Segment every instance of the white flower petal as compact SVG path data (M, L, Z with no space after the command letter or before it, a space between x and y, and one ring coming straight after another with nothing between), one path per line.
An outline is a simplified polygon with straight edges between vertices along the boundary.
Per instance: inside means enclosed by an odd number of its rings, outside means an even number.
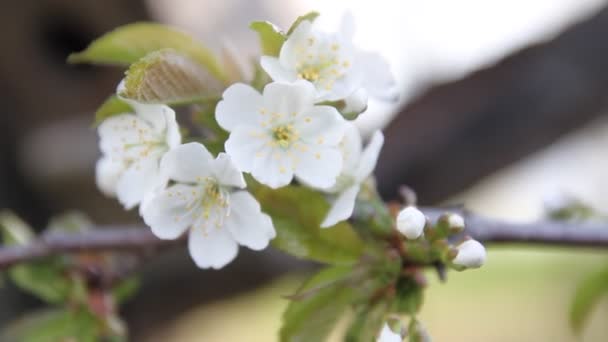
M367 147L364 149L359 162L359 165L356 171L355 177L357 181L361 182L371 175L376 165L384 140L384 137L381 131L375 131Z
M313 187L324 189L333 186L342 168L342 156L337 148L330 148L319 146L312 146L308 145L308 151L300 154L300 162L296 165L295 173L297 177L302 179L306 183Z
M213 161L213 157L205 147L199 143L194 142L181 145L167 152L163 157L160 164L160 168L163 176L176 181L193 183L199 181L203 178L211 175L211 165Z
M300 23L283 44L280 51L279 58L281 64L284 68L293 70L298 61L298 53L303 46L307 46L306 40L314 34L312 31L312 23L307 20L300 22Z
M346 11L343 15L341 19L339 31L341 37L348 40L352 40L353 37L356 29L355 21L352 12L348 11Z
M238 83L231 86L223 92L223 100L219 102L216 108L216 120L221 127L228 131L234 130L237 126L246 124L257 125L260 118L260 111L263 106L262 96L256 90L250 86L242 83Z
M102 157L97 161L96 166L96 183L101 192L107 196L113 197L116 196L116 187L121 175L125 170L125 165L122 163L113 161L110 157Z
M315 88L311 83L303 80L300 80L293 83L284 83L274 82L266 85L263 92L264 104L264 108L265 108L272 113L276 112L288 119L294 112L296 114L313 107L315 96Z
M201 268L209 268L220 269L232 261L237 256L238 250L238 246L228 230L223 227L218 229L212 229L205 231L196 228L192 228L189 233L188 246L190 254L197 266Z
M385 323L377 340L377 342L400 342L404 341L400 334L398 334L394 332L389 328L388 324Z
M356 200L357 195L359 192L360 188L359 184L355 184L344 191L338 194L338 196L333 202L329 212L324 220L321 225L322 228L330 227L342 221L348 219L352 215L354 208Z
M364 73L362 84L370 95L376 98L387 101L396 101L398 97L395 80L391 71L389 63L379 54L374 52L360 51L357 54L357 64L364 65L366 70L373 71Z
M108 118L101 123L98 128L98 133L100 137L100 148L103 153L108 155L112 155L123 158L135 159L139 157L144 147L138 147L144 139L146 141L156 140L151 125L143 119L133 114L123 114Z
M362 139L359 130L355 124L346 120L345 125L346 129L342 140L339 145L343 158L343 169L342 173L352 174L356 173L361 156L362 150Z
M165 185L168 180L160 174L158 157L149 157L140 159L132 164L121 176L117 184L117 196L122 205L127 209L131 209L141 202L146 194Z
M153 128L157 132L162 132L166 130L167 126L167 118L173 117L173 120L175 120L175 112L169 107L165 105L153 104L145 104L139 103L135 101L128 100L128 102L135 110L136 115L140 117L149 123Z
M196 213L188 208L191 198L183 195L196 191L196 187L180 184L176 184L151 196L146 201L146 205L142 205L141 210L141 214L145 222L156 236L161 239L177 239L194 221L193 215Z
M266 185L274 189L288 185L292 181L294 173L292 162L286 155L286 152L280 148L276 148L274 149L262 149L255 157L251 173L254 178L261 183Z
M334 107L328 106L315 106L306 110L299 115L294 123L294 125L302 141L309 144L323 146L335 146L340 143L345 133L346 127L344 119Z
M230 186L241 188L245 188L246 184L243 176L231 159L230 156L224 153L219 153L218 157L213 161L212 166L212 172L214 176L218 181L221 185Z
M292 82L297 80L297 76L296 71L285 68L281 63L278 58L269 56L261 56L260 63L265 72L269 75L272 80L280 82Z
M261 212L260 206L256 199L248 192L244 191L238 191L230 195L230 214L225 223L225 227L231 232L233 238L240 244L254 250L261 250L267 247L270 240L276 236L272 221L269 216Z
M166 133L165 131L166 139L166 143L169 149L173 148L181 144L181 135L180 128L176 120L175 113L171 108L167 107L170 110L164 110L164 114L166 122Z
M240 170L244 172L251 172L255 161L259 156L259 152L264 149L267 142L271 139L266 132L258 128L251 126L242 125L233 130L230 135L225 144L225 149L227 153L238 168Z

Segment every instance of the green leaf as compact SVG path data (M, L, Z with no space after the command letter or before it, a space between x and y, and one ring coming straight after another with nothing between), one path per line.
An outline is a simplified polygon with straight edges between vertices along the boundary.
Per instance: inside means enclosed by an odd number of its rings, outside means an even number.
M122 100L116 95L112 95L107 99L106 99L102 105L98 109L95 114L95 119L94 126L98 126L101 122L110 117L121 114L134 112L133 108L126 102Z
M6 245L21 245L26 244L35 237L34 233L31 227L12 212L7 210L0 211L0 228L2 231L3 243Z
M250 28L258 33L259 38L263 55L274 56L278 56L281 48L286 39L285 35L279 31L279 29L271 23L266 21L258 21L250 23Z
M39 262L34 262L21 264L11 267L8 271L11 280L21 289L49 303L64 303L69 297L73 288L71 280L64 273L64 265L57 259L52 259Z
M83 51L71 54L68 58L68 63L89 63L123 65L127 65L135 62L152 52L167 48L173 49L190 58L205 68L217 79L224 81L225 76L220 65L215 56L198 41L190 35L170 27L155 23L141 22L123 26L107 33L94 41Z
M351 304L359 299L359 293L355 286L345 286L343 280L349 276L349 269L342 267L330 267L321 271L307 281L301 291L316 290L310 295L290 302L283 316L283 324L280 331L280 342L291 342L324 341L341 316Z
M319 13L315 11L311 11L304 15L298 17L291 26L287 33L287 36L291 35L293 32L302 21L307 20L313 22L319 15Z
M269 76L259 64L256 64L254 68L254 76L250 86L254 87L257 90L261 92L262 92L264 87L269 83L271 82L271 80Z
M373 304L364 306L363 308L359 310L354 319L351 323L347 331L345 339L346 342L359 342L376 341L378 335L385 321L386 317L389 312L389 304L385 301L379 301Z
M202 101L211 98L219 97L224 86L205 69L188 57L172 49L163 49L149 54L135 63L127 70L124 85L124 89L119 92L120 96L142 103L165 103L176 104Z
M329 205L323 195L310 189L297 186L288 186L275 190L262 186L250 186L254 194L260 202L264 211L271 216L277 232L277 236L272 242L274 247L297 257L333 264L351 264L357 261L363 252L363 243L348 222L343 222L326 229L321 229L320 225L329 209Z
M598 272L594 273L579 284L570 308L570 322L573 329L577 334L581 333L584 327L585 322L592 312L596 305L604 295L608 294L608 267Z
M5 341L36 342L50 342L67 341L90 342L99 341L100 335L100 328L96 319L92 314L85 310L79 310L73 311L66 309L44 309L30 314L10 324L4 329L0 335L0 340Z

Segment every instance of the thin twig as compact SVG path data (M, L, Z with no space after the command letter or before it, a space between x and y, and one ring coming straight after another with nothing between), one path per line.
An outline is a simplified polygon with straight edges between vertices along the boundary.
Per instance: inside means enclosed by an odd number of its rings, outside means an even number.
M0 248L0 269L4 269L17 263L46 257L51 255L72 253L85 251L89 252L96 251L140 251L155 250L182 243L184 239L172 240L159 240L147 227L127 226L122 227L110 226L101 226L96 229L80 233L54 232L46 234L26 245L16 246L6 246Z
M72 233L55 232L44 235L27 245L0 247L0 271L17 263L46 257L52 255L82 252L123 251L142 251L155 250L180 244L184 242L184 237L177 240L161 240L155 237L148 228L131 226L127 227L113 227L101 226L94 230L76 234ZM486 244L499 244L514 243L577 247L591 247L608 248L608 224L577 223L553 221L541 221L533 223L513 223L482 217L463 210L449 210L458 212L465 217L466 227L466 234ZM423 208L424 213L432 220L436 219L447 210L435 208Z
M558 246L608 248L608 223L590 222L542 221L527 223L516 223L482 217L461 209L451 210L453 209L422 208L423 212L432 220L436 220L441 215L446 212L455 212L460 214L465 218L466 234L485 244L536 244Z

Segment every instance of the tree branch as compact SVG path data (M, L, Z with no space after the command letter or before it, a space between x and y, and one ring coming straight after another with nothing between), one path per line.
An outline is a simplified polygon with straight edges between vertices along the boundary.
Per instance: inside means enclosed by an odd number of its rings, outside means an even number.
M446 211L459 213L465 218L466 234L485 244L510 244L514 243L577 247L589 247L608 248L608 224L602 223L555 221L542 221L527 223L515 223L483 217L464 210L429 208L420 208L431 220L435 220Z
M97 229L81 233L62 233L54 232L42 236L28 245L0 247L0 270L5 269L17 263L38 259L53 255L82 252L129 251L140 252L151 251L182 244L186 236L176 240L160 240L153 235L150 230L144 227L114 227L102 226ZM449 209L450 212L458 212L464 216L467 227L465 233L486 244L499 244L514 243L577 247L593 247L608 248L608 224L577 223L554 221L541 221L533 223L513 223L482 217L466 211ZM437 208L423 208L423 212L433 221L447 210Z
M39 239L34 240L28 245L0 247L0 271L17 263L59 254L66 254L79 252L106 251L137 251L142 252L159 249L182 243L184 238L176 240L159 240L147 227L129 226L118 227L106 226L100 226L96 229L80 233L56 232L41 235Z

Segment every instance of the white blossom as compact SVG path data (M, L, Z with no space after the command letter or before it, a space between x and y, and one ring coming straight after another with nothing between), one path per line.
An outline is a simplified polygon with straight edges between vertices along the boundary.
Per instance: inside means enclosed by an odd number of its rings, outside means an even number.
M401 342L404 340L403 339L400 334L398 334L392 331L386 322L383 327L377 340L377 342Z
M121 203L126 209L130 209L141 203L145 196L166 183L166 178L162 177L159 171L160 160L165 152L180 144L181 138L174 111L167 105L143 104L128 100L129 105L134 109L134 113L124 113L106 119L99 125L98 130L102 155L96 166L96 181L99 188L103 193L109 196L116 196Z
M381 99L396 100L395 82L388 64L379 54L360 50L353 45L352 40L354 32L354 22L351 15L345 15L339 28L338 32L325 32L318 27L317 22L302 21L283 44L278 57L262 56L261 65L274 81L292 82L298 79L308 80L314 84L317 90L317 101L335 101L345 99L347 107L353 107L353 101L367 100L368 95ZM367 106L361 106L359 102L357 107L362 111ZM350 97L358 90L356 97Z
M462 266L469 268L478 268L482 266L485 262L486 258L486 251L484 246L476 240L471 239L464 242L457 247L458 253L456 257L453 261L453 263Z
M464 218L460 215L452 213L448 215L448 224L450 228L460 229L458 230L464 229L465 225Z
M306 183L319 188L327 188L333 186L342 167L342 158L338 145L344 135L345 121L334 107L328 106L314 105L315 89L308 81L298 81L292 84L280 83L271 83L264 88L263 95L248 85L240 84L233 85L224 92L223 99L216 107L216 118L221 127L231 132L224 148L241 171L251 173L256 180L273 188L289 185L294 175Z
M397 217L397 227L398 231L405 235L409 239L415 239L419 237L423 234L424 228L426 224L426 218L424 214L419 210L415 207L409 206L400 211Z
M227 154L221 152L215 160L205 147L198 143L188 143L177 147L166 153L161 162L161 173L172 180L174 184L163 190L154 193L142 209L143 219L157 237L164 239L176 239L190 227L188 245L190 254L197 265L201 268L221 268L233 260L238 252L238 245L242 245L254 250L263 250L276 234L270 217L262 212L259 203L249 192L242 190L246 185L241 172L235 166Z
M384 139L383 134L379 131L375 132L366 148L362 150L362 141L358 128L351 122L347 122L347 128L343 139L340 144L341 149L344 162L342 171L335 185L331 189L324 190L335 195L330 210L320 227L330 227L341 221L348 219L352 214L354 209L356 198L360 190L361 185L372 173L375 167Z

